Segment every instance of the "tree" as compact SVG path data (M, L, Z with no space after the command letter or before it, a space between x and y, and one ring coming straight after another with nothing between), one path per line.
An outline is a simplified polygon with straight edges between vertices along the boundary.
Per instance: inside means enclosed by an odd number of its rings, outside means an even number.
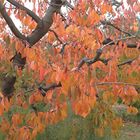
M18 2L14 0L0 0L0 11L1 15L0 22L0 51L1 101L0 105L1 125L1 131L6 134L7 138L12 139L18 138L19 139L34 139L38 133L43 132L47 125L56 123L64 119L68 116L68 108L70 107L76 115L79 115L85 118L94 112L91 121L97 128L93 128L95 133L101 136L104 134L105 127L110 126L112 134L116 134L122 123L121 118L114 116L112 106L116 104L120 100L128 106L128 112L135 114L139 111L132 105L140 100L139 92L140 84L140 67L139 62L140 58L139 53L140 45L139 43L140 35L139 0L129 0L127 3L115 1L79 0L72 5L69 1L63 0L53 0L49 1L43 0L38 1L34 0L27 2L32 4L32 10L26 8L27 0L19 0ZM64 5L68 11L65 14L60 10ZM16 19L15 23L12 19L13 15ZM21 27L16 23L20 21Z

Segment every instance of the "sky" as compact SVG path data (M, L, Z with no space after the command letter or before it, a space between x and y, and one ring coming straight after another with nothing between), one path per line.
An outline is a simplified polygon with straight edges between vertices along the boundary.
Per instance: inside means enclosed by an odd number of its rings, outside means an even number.
M13 13L11 16L11 17L17 28L20 29L22 25L22 22L21 24L20 20L17 19L14 15ZM28 2L30 1L28 0L25 2L26 7L31 10L33 10L33 3L32 2ZM62 7L62 9L61 7L62 11L66 12L66 7Z
M20 21L19 19L18 21L17 17L16 19L13 13L11 16L11 17L13 21L19 30L21 28L22 24ZM30 0L26 0L25 4L27 8L30 8L28 9L33 10L33 3L31 2L28 1ZM127 5L127 0L116 0L119 2L123 1L124 4L126 9L130 8L129 7L128 3ZM62 7L62 9L61 9L64 13L67 12L66 7ZM140 13L138 14L137 14L140 19ZM140 3L140 0L138 0L139 1ZM7 3L6 5L8 5ZM37 4L38 6L38 3Z

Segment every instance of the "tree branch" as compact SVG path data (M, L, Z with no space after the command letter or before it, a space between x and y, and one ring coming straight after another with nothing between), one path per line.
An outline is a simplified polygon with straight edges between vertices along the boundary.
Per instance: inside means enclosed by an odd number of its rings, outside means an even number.
M26 11L27 14L32 17L32 20L33 18L36 22L37 23L41 22L41 19L32 11L22 5L14 0L7 0L7 1L16 7L22 10Z
M130 65L133 61L137 59L137 57L135 57L135 58L127 60L117 65L118 67L122 66L126 64L129 64Z
M49 30L50 32L54 32L53 33L57 39L62 45L64 43L60 40L58 35L54 30L50 29Z
M102 53L102 51L106 46L111 45L115 45L115 42L117 42L117 43L122 40L125 40L137 37L133 35L131 36L126 37L119 39L117 39L114 41L109 38L108 38L102 42L102 47L96 51L96 54L94 58L93 59L89 59L85 57L82 59L77 67L72 69L71 71L75 71L78 70L86 63L88 66L98 61L100 61L106 65L107 65L109 60L111 60L111 58L105 59L100 58L100 57ZM125 62L125 65L127 63L131 63L129 61L127 62ZM124 63L122 64L120 65L124 65ZM130 45L129 43L128 46Z
M23 40L27 40L27 37L22 34L17 28L10 17L9 16L6 11L4 6L3 5L1 1L0 3L0 12L3 17L12 31L16 37Z
M118 27L114 25L110 22L106 21L102 21L100 22L104 25L108 25L111 26L121 32L128 35L128 36L132 36L132 34L123 30Z
M52 0L50 5L47 10L45 15L42 19L40 26L37 26L35 30L31 33L32 34L28 36L28 42L30 45L30 47L37 43L49 30L49 29L53 23L53 14L56 12L60 11L60 4L59 5L58 7L57 4L59 3L63 3L62 2L61 0ZM62 4L61 5L62 7Z
M127 44L127 48L135 48L139 47L137 48L140 49L140 47L136 46L138 45L136 44Z
M16 81L16 77L14 76L10 76L4 75L4 77L0 80L2 81L1 90L3 95L8 98L9 101L10 99L13 95L14 89L14 85Z
M119 41L130 39L135 38L138 36L136 35L131 35L133 36L128 36L123 38L119 38L115 40L114 41L109 38L108 38L101 43L103 44L101 48L103 50L106 46L111 45L115 45L116 42L118 44ZM128 49L129 48L133 48L138 46L135 44L131 45L133 44L127 44Z
M5 20L14 34L14 35L20 39L25 40L30 44L30 47L37 43L49 30L49 29L53 23L53 15L55 12L59 12L61 7L63 3L61 0L52 0L49 7L48 8L45 15L42 19L41 21L36 15L35 17L35 14L33 12L16 2L17 1L11 0L7 0L17 7L26 11L28 15L29 14L32 18L34 18L35 21L37 21L38 25L34 31L29 35L26 37L20 33L20 31L18 30L13 22L6 12L6 11L1 1L0 4L0 11ZM59 3L59 7L58 5Z
M79 70L85 63L89 66L94 63L98 61L100 61L106 65L107 65L109 60L111 60L111 58L105 59L99 57L102 55L102 50L100 49L99 48L96 52L96 54L94 58L90 59L89 59L85 57L81 60L79 64L76 68L72 69L72 71Z
M57 84L55 83L47 85L46 87L39 86L39 88L38 88L41 92L42 96L45 96L48 91L54 89L58 87L62 87L61 83L60 82Z
M95 84L100 86L101 85L115 85L113 84L118 85L125 85L136 86L140 86L140 84L127 83L121 82L100 82L102 83L97 83Z
M112 39L108 38L107 38L101 43L104 45L115 45L115 43ZM135 48L139 47L137 48L140 49L140 47L136 46L138 45L136 44L130 44L128 43L126 44L127 48ZM118 41L116 44L118 44L120 42Z

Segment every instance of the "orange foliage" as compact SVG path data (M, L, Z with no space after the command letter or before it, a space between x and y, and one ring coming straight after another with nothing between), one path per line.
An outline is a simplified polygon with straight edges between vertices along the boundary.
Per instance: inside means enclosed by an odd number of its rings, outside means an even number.
M3 19L0 19L0 79L3 75L6 76L13 75L17 77L15 85L15 89L12 97L10 101L2 95L0 95L0 116L2 119L0 130L7 135L9 134L8 138L11 139L17 138L26 140L35 139L38 134L43 132L48 125L55 124L68 117L68 106L70 106L75 114L85 118L93 112L97 112L92 122L96 125L95 134L96 134L102 137L105 133L105 127L109 125L113 134L117 133L122 124L121 118L114 118L112 108L114 104L118 103L118 99L121 99L123 103L129 106L127 109L128 114L132 114L136 115L139 110L131 105L140 99L139 98L137 87L140 82L140 72L139 40L137 37L128 38L130 34L139 35L138 28L139 30L138 23L135 17L139 7L135 4L129 3L129 5L131 10L124 9L125 5L121 2L120 5L121 9L113 8L111 3L108 1L94 0L79 0L75 5L73 10L68 10L65 19L61 17L58 13L53 15L53 24L51 28L55 33L50 31L38 42L30 48L30 44L26 41L20 40L13 35L6 27L6 23ZM21 21L22 26L20 28L21 32L26 36L34 30L37 25L35 21L27 15L26 11L12 8L14 9L7 10L9 15L15 15L16 18ZM23 69L14 69L11 58L15 55L15 52L20 53L22 58L26 57L26 64ZM33 5L33 11L42 18L46 10L46 1L42 0L39 5L37 0L30 1ZM61 85L55 88L45 89L39 89L40 86L44 87L53 83L61 83ZM103 50L99 60L90 65L90 60L95 61L95 57L99 48ZM112 45L103 45L103 41L108 38L110 38L117 42ZM117 65L129 59L135 59L133 62L125 64L119 67ZM130 43L131 44L136 43L138 47L133 49L126 46ZM10 121L4 116L7 112L12 112L11 116ZM102 24L100 20L110 21L114 26L114 27L110 24ZM124 14L121 17L118 12L119 10ZM19 1L24 5L25 1L21 0ZM19 109L20 111L13 112L14 109ZM104 63L105 59L109 60L108 63ZM0 82L0 86L3 80L3 78ZM22 114L25 110L26 114ZM108 116L106 117L105 112ZM103 115L104 117L100 119Z

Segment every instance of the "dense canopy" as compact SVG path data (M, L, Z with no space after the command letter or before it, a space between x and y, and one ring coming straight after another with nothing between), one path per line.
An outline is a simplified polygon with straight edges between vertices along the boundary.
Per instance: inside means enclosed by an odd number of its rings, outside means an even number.
M140 102L140 39L140 0L123 0L119 1L115 0L52 0L0 0L0 79L1 94L0 111L0 122L1 120L0 131L9 139L23 139L27 140L36 138L38 134L43 132L50 124L54 124L69 117L69 110L85 119L90 115L90 125L93 125L93 133L102 136L106 127L109 126L113 135L117 133L122 124L121 118L116 116L113 111L113 107L117 104L126 104L128 113L137 114L139 110L133 105Z

